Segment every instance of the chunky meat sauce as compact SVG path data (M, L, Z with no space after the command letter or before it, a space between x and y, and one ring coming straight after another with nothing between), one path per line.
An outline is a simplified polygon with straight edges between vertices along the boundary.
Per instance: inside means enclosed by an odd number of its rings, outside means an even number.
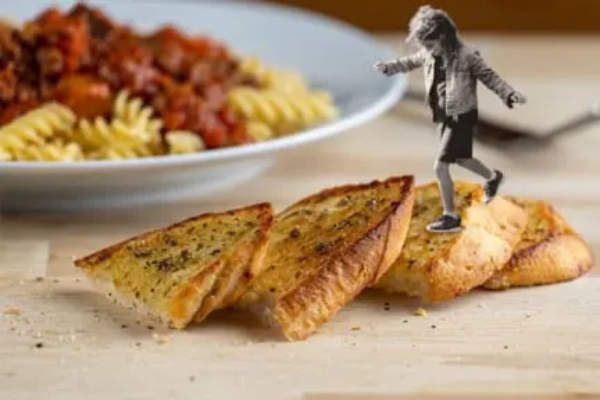
M142 35L126 25L116 23L98 9L80 4L65 13L51 7L17 30L0 26L0 123L4 124L45 102L58 101L72 108L79 117L92 118L99 116L109 117L112 103L119 91L124 89L154 107L158 117L164 121L163 131L178 130L190 130L201 136L209 149L242 144L251 140L246 134L244 121L233 113L226 103L226 92L234 85L257 85L241 74L236 59L225 45L205 36L189 36L171 26L165 26L147 35Z

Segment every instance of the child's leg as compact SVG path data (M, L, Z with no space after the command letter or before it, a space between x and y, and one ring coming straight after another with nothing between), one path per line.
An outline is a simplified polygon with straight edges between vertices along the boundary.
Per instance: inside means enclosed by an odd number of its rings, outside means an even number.
M451 215L455 215L454 200L454 186L449 170L449 164L440 160L436 160L435 165L435 172L437 176L444 208L444 214Z
M486 166L478 159L473 157L474 158L465 158L459 159L455 162L462 167L488 180L493 177L493 173L491 169Z
M463 158L456 161L459 165L481 176L486 179L484 189L486 197L485 202L488 203L496 196L499 186L503 180L503 176L502 172L496 169L491 170L482 163L477 158Z

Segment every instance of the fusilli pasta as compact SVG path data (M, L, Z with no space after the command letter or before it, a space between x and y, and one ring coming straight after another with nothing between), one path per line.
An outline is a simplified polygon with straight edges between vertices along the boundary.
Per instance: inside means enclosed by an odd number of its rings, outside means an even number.
M92 150L102 148L115 146L120 143L123 146L138 146L147 143L149 139L145 132L140 130L131 128L120 120L115 119L109 122L105 118L99 117L92 122L86 119L80 120L75 128L69 132L70 139L78 143L87 150Z
M71 162L76 161L80 161L84 159L84 155L82 149L75 143L71 142L66 144L57 141L41 144L43 145L31 145L19 150L14 153L14 159L17 161L67 161Z
M240 60L240 70L245 74L254 77L264 88L287 94L307 94L309 91L309 86L301 74L293 70L279 69L267 66L257 57L245 57Z
M150 106L145 106L143 100L138 98L132 98L126 90L121 90L116 97L113 107L113 118L121 121L128 126L148 133L149 135L158 133L162 127L162 120L153 117L154 111Z
M116 144L109 147L105 147L88 153L87 158L93 160L101 160L106 159L115 160L132 159L145 157L149 157L154 155L148 147L144 146L131 147L123 146L119 144Z
M0 161L11 161L13 158L11 154L5 151L0 149Z
M171 131L166 134L165 139L167 143L169 154L183 154L199 152L206 148L205 143L199 135L193 132L185 131Z
M246 126L247 134L257 142L268 140L276 137L276 134L272 128L268 125L263 122L253 121L249 121Z
M295 130L308 127L326 120L336 118L338 111L326 92L315 92L304 94L286 94L268 89L266 90L240 87L232 90L229 94L229 101L233 109L249 120L265 123L272 128L279 134L283 132L288 133Z
M127 90L121 90L117 94L111 107L111 116L80 120L72 109L57 102L47 103L22 115L0 129L0 161L61 161L102 160L106 159L119 160L169 154L188 154L206 150L206 145L198 133L184 130L162 133L163 121L155 115L155 111L140 98L132 97ZM246 134L257 142L269 140L285 134L289 134L336 117L338 112L328 92L310 90L301 75L296 72L266 67L258 58L245 58L242 63L243 71L259 80L262 88L240 86L232 88L228 93L228 103L235 112L246 120Z
M24 149L33 144L42 144L47 139L52 138L65 133L72 129L72 127L76 120L76 116L69 108L57 103L49 103L28 112L21 116L15 119L10 123L0 128L0 150L5 153L13 154L16 151Z

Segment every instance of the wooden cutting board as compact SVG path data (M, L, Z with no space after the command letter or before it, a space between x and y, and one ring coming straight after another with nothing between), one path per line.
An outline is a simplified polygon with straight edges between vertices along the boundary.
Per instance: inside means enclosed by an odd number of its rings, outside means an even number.
M290 343L246 314L228 311L213 315L207 322L182 332L170 331L110 303L74 271L73 276L17 279L4 276L0 281L0 399L34 398L36 387L46 400L126 398L145 399L166 398L367 399L366 394L387 394L386 399L399 398L390 395L411 393L414 399L426 394L505 393L600 393L600 277L596 272L571 283L537 288L499 292L478 291L448 304L426 308L427 316L417 316L412 312L421 305L415 300L373 292L366 293L338 314L335 319L306 341ZM26 266L21 245L4 246L3 271L7 271L7 247L16 248L14 265ZM29 252L31 266L41 261L42 255Z

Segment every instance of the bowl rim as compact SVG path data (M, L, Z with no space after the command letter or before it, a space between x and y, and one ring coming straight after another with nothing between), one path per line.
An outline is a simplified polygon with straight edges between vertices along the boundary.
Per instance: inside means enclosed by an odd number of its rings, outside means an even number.
M310 143L343 133L381 115L391 108L407 92L408 78L401 74L391 77L384 77L392 82L383 95L373 102L359 110L343 117L297 133L266 141L235 146L213 149L203 152L172 155L163 155L133 159L111 160L88 160L72 162L37 161L33 162L13 161L0 161L0 173L42 171L46 173L63 172L80 172L94 170L113 170L117 171L206 163L236 159L270 153ZM183 2L179 4L188 7L212 7L244 9L256 12L267 12L283 15L292 13L296 15L301 14L306 19L325 24L371 43L381 56L386 54L390 57L395 57L392 48L377 41L365 31L338 19L291 5L243 1L229 1L213 3L191 3ZM168 5L157 0L119 0L119 3L152 4ZM109 4L106 0L90 1L91 5Z

